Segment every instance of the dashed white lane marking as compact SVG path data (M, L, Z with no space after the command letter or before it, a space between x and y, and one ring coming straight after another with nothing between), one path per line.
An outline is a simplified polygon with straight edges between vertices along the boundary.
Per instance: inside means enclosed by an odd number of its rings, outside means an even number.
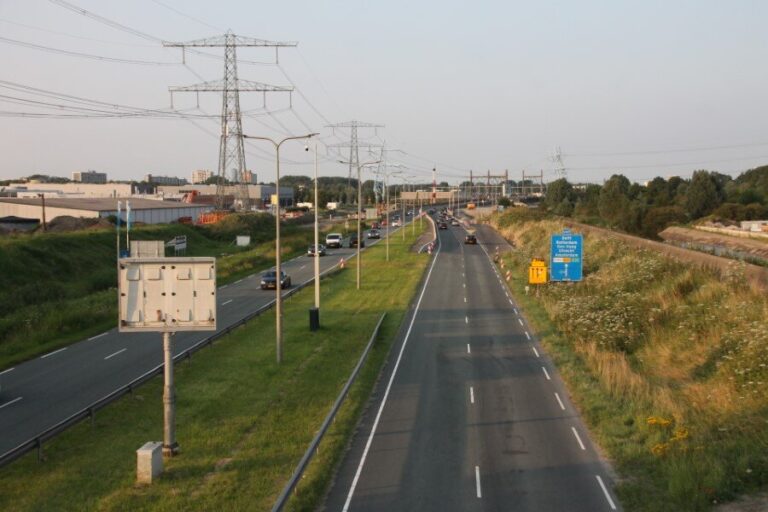
M482 498L481 485L479 469L479 466L475 466L476 486L476 490L477 498Z
M596 478L612 510L616 510L616 506L611 497L602 479L599 475L596 475Z
M468 324L468 316L465 316L465 323Z
M88 341L91 341L107 335L108 333L109 332L105 332L98 335L88 338Z
M547 380L551 380L550 376L546 368L542 366L542 369L544 373Z
M464 282L463 287L466 288L466 284Z
M471 348L469 342L467 345L467 353L470 354L471 354Z
M532 339L531 338L528 332L526 331L525 330L525 334L528 340Z
M515 308L513 308L514 313L517 315L519 315L519 313L517 309Z
M586 450L586 448L581 439L578 433L575 428L576 427L571 427L571 429L579 445L582 450Z
M218 288L220 289L224 289L228 287L228 285L224 285L220 287Z
M554 394L561 409L561 410L565 410L565 407L562 401L557 392L554 393Z
M67 347L63 347L65 348L62 348L53 352L40 356L41 359L46 358L53 355L61 352L67 350Z
M234 299L231 299L227 301L223 303L222 302L222 306L226 305L234 301L232 300Z
M299 270L304 270L302 269L306 268L306 265L304 265L300 267Z
M464 297L464 302L467 303L467 299L468 298Z
M238 284L242 282L244 280L242 279L238 280L233 284Z
M116 352L105 357L104 360L107 360L124 352L127 351L127 348L124 348Z
M521 326L524 325L521 319L518 319L518 323L519 322Z
M513 305L513 301L510 299L509 301L510 305Z
M5 404L0 405L0 409L22 400L23 397L17 397L17 398L5 403Z
M537 358L541 357L540 356L536 348L535 347L531 347Z
M0 371L0 375L2 375L9 372L13 371L15 368L16 367L11 367L13 368L10 368L1 372Z
M474 387L470 386L470 400L473 405L475 401L474 397L474 393L473 388Z

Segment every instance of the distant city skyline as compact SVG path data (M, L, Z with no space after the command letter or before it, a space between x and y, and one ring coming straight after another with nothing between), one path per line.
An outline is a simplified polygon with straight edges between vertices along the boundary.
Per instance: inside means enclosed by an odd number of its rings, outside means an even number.
M382 129L361 130L361 141L403 151L388 153L388 160L414 181L429 182L435 165L438 180L456 184L474 174L509 172L510 179L518 180L522 172L544 171L546 182L556 178L558 148L570 182L600 182L617 172L640 184L657 176L689 176L699 168L735 175L768 162L768 105L763 99L768 72L763 65L768 39L761 22L768 18L768 3L751 0L704 3L696 1L480 2L296 2L262 5L236 0L215 2L168 0L109 3L87 0L64 2L32 1L0 3L0 48L4 50L5 73L0 73L1 181L41 173L70 178L72 172L95 169L115 180L139 180L147 173L190 179L194 169L218 170L221 98L217 93L175 94L171 110L168 88L222 79L222 48L208 48L199 53L164 47L161 41L185 41L219 35L230 29L240 35L279 41L298 41L298 48L281 48L277 64L274 49L238 49L240 79L297 88L293 93L241 93L244 132L273 138L319 131L320 175L346 176L350 168L336 161L350 156L325 147L348 141L349 132L325 126L354 119L384 125ZM264 182L274 181L274 149L267 143L247 141L246 165ZM297 141L281 148L281 175L313 175L313 156ZM363 148L360 160L376 157ZM375 177L369 168L363 179Z

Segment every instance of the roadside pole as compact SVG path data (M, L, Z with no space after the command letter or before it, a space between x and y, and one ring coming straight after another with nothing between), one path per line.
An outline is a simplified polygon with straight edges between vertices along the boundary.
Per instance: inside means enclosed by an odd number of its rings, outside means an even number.
M318 253L319 243L319 236L318 213L319 208L318 197L318 171L317 142L315 142L314 161L314 199L315 215L314 236L315 252L314 265L315 281L314 286L315 290L315 307L318 311L319 316L320 300L320 280L319 276L320 272L320 258Z
M176 441L175 428L175 399L174 380L172 346L171 339L172 333L168 332L163 332L164 368L164 379L165 379L163 396L164 410L164 422L163 455L170 457L176 455L179 449Z

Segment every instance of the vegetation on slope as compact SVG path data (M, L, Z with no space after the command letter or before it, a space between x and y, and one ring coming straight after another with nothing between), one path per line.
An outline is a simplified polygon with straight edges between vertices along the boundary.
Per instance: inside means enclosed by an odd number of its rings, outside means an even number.
M584 280L580 283L550 283L528 297L523 290L531 257L546 258L549 253L549 236L563 229L563 223L517 209L491 220L506 238L516 240L518 251L504 256L506 264L515 270L514 290L543 335L544 345L549 349L599 442L615 461L622 480L617 490L626 510L707 510L712 505L768 484L768 322L768 297L747 286L736 262L725 275L665 258L653 252L631 248L619 241L584 235Z

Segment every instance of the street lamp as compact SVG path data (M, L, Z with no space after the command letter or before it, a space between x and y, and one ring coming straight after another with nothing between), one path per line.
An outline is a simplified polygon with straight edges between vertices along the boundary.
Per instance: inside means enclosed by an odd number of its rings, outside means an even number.
M357 263L356 286L357 290L360 290L361 276L361 253L360 248L362 243L361 222L361 206L362 197L361 174L361 168L368 165L378 164L382 160L377 160L361 163L357 163L358 196L357 221L357 244L356 253ZM350 162L339 160L338 163L349 164Z
M276 277L276 357L278 363L282 363L282 313L281 260L280 233L280 186L279 182L280 178L280 146L285 142L290 140L307 139L319 134L317 133L311 133L303 136L292 136L284 138L278 142L268 137L241 135L244 138L269 141L274 145L276 152L276 194L277 198L276 213L276 263L275 267Z

